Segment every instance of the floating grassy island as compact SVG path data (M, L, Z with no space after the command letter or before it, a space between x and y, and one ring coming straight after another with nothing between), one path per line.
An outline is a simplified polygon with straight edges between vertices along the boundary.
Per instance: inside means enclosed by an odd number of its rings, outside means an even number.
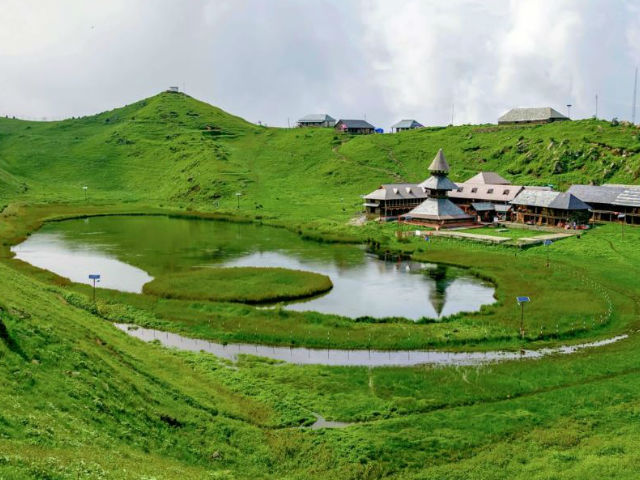
M318 273L280 268L250 267L210 268L206 267L184 272L180 272L159 277L144 285L143 292L149 294L170 299L201 300L258 304L292 300L310 297L329 291L333 286L329 277Z

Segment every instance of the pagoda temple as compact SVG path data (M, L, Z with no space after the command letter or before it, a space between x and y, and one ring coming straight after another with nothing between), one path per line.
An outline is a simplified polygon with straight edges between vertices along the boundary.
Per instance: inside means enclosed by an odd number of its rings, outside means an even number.
M441 148L428 168L432 176L418 185L428 192L428 198L401 218L406 222L420 224L438 229L474 225L474 217L468 215L448 198L448 191L457 190L458 186L448 179L449 166Z

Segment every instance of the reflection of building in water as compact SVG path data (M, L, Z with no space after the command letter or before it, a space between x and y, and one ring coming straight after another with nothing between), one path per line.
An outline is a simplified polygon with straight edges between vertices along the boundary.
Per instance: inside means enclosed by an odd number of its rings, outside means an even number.
M429 297L431 303L439 318L440 317L446 302L446 291L452 280L448 274L448 268L446 265L438 264L435 268L426 270L426 274L434 281L434 288L430 290Z

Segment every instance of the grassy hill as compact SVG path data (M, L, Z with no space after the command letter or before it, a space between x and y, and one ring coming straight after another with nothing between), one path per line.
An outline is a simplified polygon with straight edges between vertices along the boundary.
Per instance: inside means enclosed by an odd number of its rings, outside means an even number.
M166 93L96 116L54 122L31 122L0 118L0 206L9 205L0 212L0 458L0 478L23 479L131 478L294 479L530 479L637 478L639 425L637 401L640 391L638 266L640 229L629 227L623 237L616 225L603 226L582 237L558 242L551 251L552 270L545 268L546 252L536 248L515 254L513 249L456 242L397 242L392 225L349 228L345 223L360 211L360 196L385 181L421 181L437 148L444 148L452 166L452 178L462 180L481 170L494 170L517 182L564 186L574 182L636 182L640 166L640 141L636 127L591 120L530 127L467 126L426 129L394 135L348 137L326 129L292 130L259 127L182 94ZM126 300L94 306L88 299L89 290L9 258L8 248L47 219L84 214L183 212L189 208L196 215L215 217L214 212L267 219L326 238L326 232L348 232L360 240L387 238L389 248L414 254L419 261L462 262L498 280L498 306L470 343L480 349L494 322L513 323L514 299L524 285L537 303L529 318L551 327L579 301L581 308L612 306L609 324L577 322L575 340L627 332L630 338L603 348L531 362L508 362L480 367L344 368L279 364L246 356L234 364L207 354L174 351L132 339L103 318L133 317L147 305L153 314L174 315L215 330L219 317L233 328L279 327L288 336L298 328L355 342L354 331L371 342L371 333L393 344L436 334L444 344L465 334L471 323L462 318L444 324L356 324L346 319L307 317L228 305L216 316L203 306L186 309L168 300L104 292ZM313 423L315 415L356 424L344 429L316 430L298 428ZM243 192L238 212L235 192Z
M259 127L183 94L163 93L131 105L92 116L56 122L31 122L0 118L0 195L7 200L79 201L83 198L82 186L87 185L92 201L105 200L159 202L169 201L201 208L233 209L236 205L236 192L242 192L241 209L252 213L285 217L345 220L359 210L360 195L375 189L381 182L402 181L421 181L427 176L426 167L439 148L443 148L451 163L453 180L464 180L480 170L495 170L515 182L565 187L571 183L635 183L640 175L640 129L627 125L612 125L606 121L586 120L537 126L503 127L489 125L430 128L397 134L351 137L326 129L280 129Z

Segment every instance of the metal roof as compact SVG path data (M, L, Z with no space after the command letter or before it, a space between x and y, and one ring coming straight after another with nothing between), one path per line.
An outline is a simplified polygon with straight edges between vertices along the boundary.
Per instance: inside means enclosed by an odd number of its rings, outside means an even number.
M454 190L459 187L445 176L441 175L433 175L426 180L419 184L419 186L425 188L435 190Z
M498 123L521 122L528 122L552 120L569 120L569 118L563 115L551 107L543 107L539 108L515 108L510 110L498 119Z
M532 206L564 210L588 210L590 207L580 199L569 193L552 191L524 189L511 203L514 205L519 205Z
M429 167L428 170L434 173L438 172L443 173L448 173L450 169L443 152L442 148L440 148Z
M504 185L509 185L512 183L495 172L482 172L482 171L477 174L464 182L466 184L472 183L479 184Z
M299 123L312 123L331 122L335 122L334 118L327 114L310 114L305 116L298 120Z
M374 126L364 120L356 119L341 119L335 124L337 125L341 123L347 128L352 129L350 128L361 129L374 129Z
M404 119L391 126L391 128L410 128L408 129L424 127L423 126L423 125L413 119Z
M613 203L614 205L623 206L640 207L640 189L636 188L628 188L621 192L618 196Z
M422 199L427 198L427 190L416 184L403 183L401 184L387 184L381 185L378 189L363 197L367 200L387 200L410 199Z
M428 198L418 206L409 212L407 215L416 218L430 220L472 219L472 217L466 214L457 206L447 198Z

